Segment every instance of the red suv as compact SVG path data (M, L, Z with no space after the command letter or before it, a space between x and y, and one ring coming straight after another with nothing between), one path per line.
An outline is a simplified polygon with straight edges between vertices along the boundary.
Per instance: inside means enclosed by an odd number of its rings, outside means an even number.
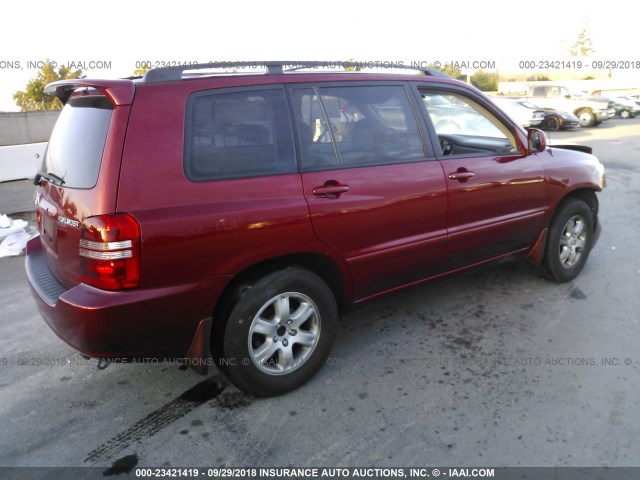
M548 146L541 130L523 130L477 89L427 69L425 75L298 70L278 62L266 62L264 74L217 74L200 65L152 70L141 79L105 80L80 79L55 82L46 88L65 104L51 137L36 183L37 216L40 234L27 245L26 270L42 316L59 337L86 356L110 359L181 357L202 372L215 363L239 388L258 395L278 395L302 385L323 365L333 343L340 309L386 293L514 254L538 264L556 282L570 281L581 271L598 236L598 192L604 187L604 168L585 146Z

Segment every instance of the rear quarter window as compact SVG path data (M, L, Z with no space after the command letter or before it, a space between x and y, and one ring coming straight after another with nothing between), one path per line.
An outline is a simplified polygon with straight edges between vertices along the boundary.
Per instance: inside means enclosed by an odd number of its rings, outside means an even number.
M281 88L273 89L218 92L198 92L190 97L187 104L187 119L186 124L184 166L187 177L194 181L202 181L285 174L297 171L295 160L291 127L284 92Z
M42 169L44 173L53 174L61 178L64 182L64 187L71 188L87 189L94 187L97 182L108 130L112 118L113 107L109 100L103 96L72 97L64 107L55 125L43 160Z

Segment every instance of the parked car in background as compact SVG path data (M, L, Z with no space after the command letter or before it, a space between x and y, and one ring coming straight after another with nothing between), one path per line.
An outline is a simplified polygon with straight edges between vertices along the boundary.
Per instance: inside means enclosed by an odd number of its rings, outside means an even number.
M540 126L540 128L546 131L555 131L579 127L580 123L579 119L574 114L567 112L559 111L551 109L544 109L545 116L543 121Z
M625 97L636 102L636 104L640 106L640 94L638 93L632 93L625 95Z
M624 119L629 118L633 118L640 113L640 105L633 99L629 98L625 96L613 96L615 97L610 97L614 103L614 108L617 116Z
M640 113L640 105L637 100L629 95L621 94L614 92L604 92L600 90L591 92L591 94L602 98L613 103L613 107L615 111L615 115L621 118L632 118ZM589 94L588 92L584 92L585 96Z
M499 97L491 97L494 102L504 111L514 119L520 125L525 128L536 127L541 125L545 118L545 113L543 109L526 100L521 98Z
M539 85L531 84L528 89L527 98L532 102L540 107L562 111L570 112L577 116L582 127L589 127L596 126L603 121L607 120L615 116L614 104L609 100L601 96L596 96L584 95L579 93L571 92L564 86L559 84L549 84Z

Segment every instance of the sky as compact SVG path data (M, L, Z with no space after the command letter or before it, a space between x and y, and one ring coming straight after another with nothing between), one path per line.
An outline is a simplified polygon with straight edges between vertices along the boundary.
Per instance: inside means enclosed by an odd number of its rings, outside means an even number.
M423 62L494 62L498 72L517 71L521 61L571 61L568 51L582 28L586 28L592 40L596 59L640 62L635 13L625 16L630 4L618 0L596 1L536 0L532 2L490 1L423 2L400 0L377 2L336 0L308 1L244 0L240 2L189 0L154 2L111 0L95 3L60 3L38 0L28 2L4 0L0 5L0 111L17 110L11 96L37 74L37 63L49 58L58 64L83 63L83 73L93 78L116 78L131 75L141 61L166 62L269 60L339 60ZM636 77L640 88L640 66L612 74ZM627 29L621 24L627 18L630 24Z

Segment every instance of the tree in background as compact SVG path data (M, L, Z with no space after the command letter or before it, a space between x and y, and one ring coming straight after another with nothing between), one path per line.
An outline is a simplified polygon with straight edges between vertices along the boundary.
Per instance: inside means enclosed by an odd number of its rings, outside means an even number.
M16 105L20 107L21 111L33 111L60 110L63 106L59 99L44 92L45 86L50 83L59 80L81 78L82 74L81 70L72 71L63 65L56 72L55 68L49 60L46 60L36 77L29 82L26 87L26 91L18 91L13 96Z
M344 70L347 71L361 71L361 68L358 66L343 66ZM353 58L350 58L346 61L348 62L352 62L354 61Z
M592 41L586 29L582 28L575 42L571 48L570 48L569 52L572 57L587 57L596 52L594 51Z
M136 77L135 78L144 76L144 74L150 70L150 66L148 64L144 64L139 68L133 71L132 77Z
M551 80L548 76L540 74L536 74L538 75L534 75L527 77L527 81L549 81Z
M489 73L482 70L478 70L475 74L471 76L471 81L472 85L482 91L489 92L494 92L498 90L498 73Z
M432 67L444 73L452 78L463 81L466 81L466 77L459 68L454 68L451 64L447 63L442 67L438 66Z

